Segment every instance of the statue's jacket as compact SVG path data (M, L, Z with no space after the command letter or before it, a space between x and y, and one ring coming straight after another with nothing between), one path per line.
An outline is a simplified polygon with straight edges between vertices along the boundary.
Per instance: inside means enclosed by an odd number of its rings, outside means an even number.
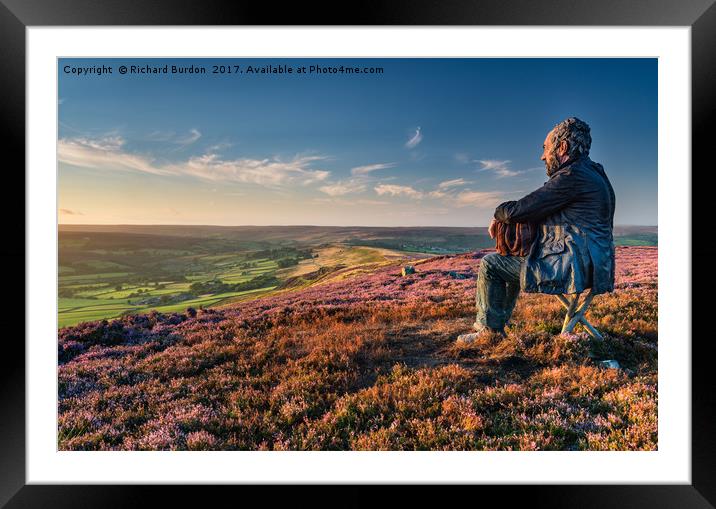
M522 290L529 293L577 293L591 287L594 294L613 291L615 274L615 249L613 239L613 220L615 205L615 194L602 165L593 161L586 154L564 163L553 172L543 186L517 201L507 201L497 206L494 217L498 220L507 223L525 223L530 222L538 224L538 235L521 267L520 284Z

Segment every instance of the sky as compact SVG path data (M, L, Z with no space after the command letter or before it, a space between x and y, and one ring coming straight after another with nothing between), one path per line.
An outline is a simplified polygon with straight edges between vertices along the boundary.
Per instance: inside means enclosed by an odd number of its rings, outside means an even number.
M602 164L616 192L615 225L657 225L657 59L486 58L272 59L58 59L58 217L61 224L318 225L353 226L487 226L498 203L518 199L543 185L548 179L540 157L545 136L559 122L574 115L591 125L591 159ZM348 73L310 71L312 66L382 68L382 72ZM119 73L119 66L168 66L169 73ZM294 73L252 73L247 66L258 67L289 65ZM171 73L171 66L205 68L205 74ZM112 73L80 72L97 70L98 66L112 67ZM212 73L215 64L233 72Z

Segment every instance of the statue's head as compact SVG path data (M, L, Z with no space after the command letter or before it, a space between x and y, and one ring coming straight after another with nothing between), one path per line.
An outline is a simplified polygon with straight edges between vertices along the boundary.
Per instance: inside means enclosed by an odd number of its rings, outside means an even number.
M568 160L572 160L584 155L588 155L591 145L590 125L575 117L570 117L556 125L546 136L543 147L543 153L541 158L545 163L547 175L552 175L560 165Z

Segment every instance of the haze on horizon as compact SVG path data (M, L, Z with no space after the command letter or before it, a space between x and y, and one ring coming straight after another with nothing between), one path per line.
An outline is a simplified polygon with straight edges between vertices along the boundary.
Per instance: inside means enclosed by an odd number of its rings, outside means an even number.
M329 226L487 226L497 203L522 197L548 180L540 157L543 138L556 123L571 115L590 123L593 140L590 158L603 164L617 195L615 225L657 225L657 59L444 59L61 59L60 65L114 65L176 63L180 65L307 65L318 60L327 65L383 66L383 74L278 76L274 75L154 76L119 75L81 76L59 73L58 216L59 224L114 225L123 224L257 226L302 225Z

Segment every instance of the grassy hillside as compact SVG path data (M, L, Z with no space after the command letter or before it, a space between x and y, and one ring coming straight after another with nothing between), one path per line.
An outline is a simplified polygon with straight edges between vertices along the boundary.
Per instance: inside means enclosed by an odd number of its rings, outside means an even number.
M657 247L618 247L617 252L617 287L614 293L595 297L589 320L606 335L603 343L595 342L579 329L567 337L558 336L563 312L554 296L521 294L506 340L458 346L454 337L469 330L474 314L475 274L484 253L442 256L414 262L417 273L401 278L399 262L387 263L343 280L339 277L258 299L192 313L154 313L68 327L59 332L59 446L60 450L139 449L218 449L329 450L333 449L602 450L651 450L657 448ZM597 362L616 358L624 369L604 369Z
M388 249L332 244L316 244L292 241L283 238L270 240L235 236L229 232L214 234L212 229L202 230L191 227L187 230L180 230L184 235L171 234L161 227L137 232L97 231L62 231L59 239L58 326L63 327L87 321L116 317L130 313L185 311L188 307L207 307L254 298L281 290L297 276L322 269L321 275L348 267L377 266L389 260L423 258L426 254L397 253Z

